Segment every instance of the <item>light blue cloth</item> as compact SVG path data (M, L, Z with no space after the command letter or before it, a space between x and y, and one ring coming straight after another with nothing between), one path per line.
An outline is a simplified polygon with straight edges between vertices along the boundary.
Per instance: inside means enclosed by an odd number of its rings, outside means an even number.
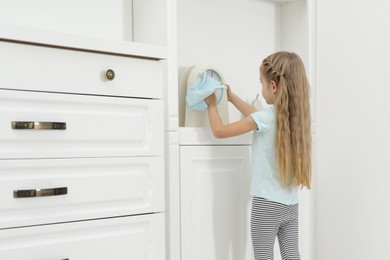
M204 72L199 76L198 76L191 86L187 92L186 98L187 106L192 110L202 111L207 109L208 106L204 100L206 98L215 92L217 99L217 104L220 102L223 96L223 90L226 88L222 82L214 79L209 76Z
M272 106L251 114L258 127L258 130L253 131L252 152L252 172L251 195L264 198L276 202L288 205L296 204L299 202L298 195L298 188L295 186L291 186L285 187L281 184L276 155L275 136L276 132L275 111L274 107Z

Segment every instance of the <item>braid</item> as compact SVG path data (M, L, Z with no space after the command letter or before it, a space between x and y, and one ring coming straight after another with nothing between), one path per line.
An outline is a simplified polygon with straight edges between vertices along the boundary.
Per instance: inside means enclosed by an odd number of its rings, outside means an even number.
M281 72L278 71L275 67L274 63L267 58L263 60L263 65L265 69L265 73L269 75L272 75L272 79L271 80L275 81L276 84L278 84L280 80L280 78L284 76L283 73L283 71Z

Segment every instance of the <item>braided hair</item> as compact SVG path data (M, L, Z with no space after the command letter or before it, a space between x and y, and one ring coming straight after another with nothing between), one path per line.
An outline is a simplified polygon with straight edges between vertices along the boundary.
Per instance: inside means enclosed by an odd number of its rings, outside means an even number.
M263 77L269 82L274 81L277 87L275 95L275 100L274 104L276 112L276 153L278 161L281 183L286 186L293 185L303 187L305 186L310 189L311 177L311 135L310 106L309 95L310 87L307 79L303 62L297 54L288 52L277 52L264 59L260 67Z

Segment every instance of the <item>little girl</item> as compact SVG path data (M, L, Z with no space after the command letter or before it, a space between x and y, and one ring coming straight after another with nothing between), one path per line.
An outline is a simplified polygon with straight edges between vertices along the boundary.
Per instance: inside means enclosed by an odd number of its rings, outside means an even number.
M273 259L274 242L277 236L279 242L282 260L300 260L298 245L298 189L304 187L310 188L311 176L311 134L309 92L309 85L302 60L295 53L283 52L277 52L264 59L260 66L259 73L262 86L262 94L267 104L274 105L258 111L234 94L229 86L227 86L227 99L246 117L239 121L224 125L219 115L216 105L216 98L214 94L205 99L208 106L208 115L213 134L218 138L231 137L253 131L252 152L252 177L251 190L252 200L251 223L251 234L255 260Z

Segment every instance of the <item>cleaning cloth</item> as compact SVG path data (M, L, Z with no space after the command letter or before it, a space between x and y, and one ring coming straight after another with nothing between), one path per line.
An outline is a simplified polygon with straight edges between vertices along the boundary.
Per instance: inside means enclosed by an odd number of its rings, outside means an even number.
M208 106L204 100L206 98L215 92L217 99L217 104L220 102L223 96L223 90L226 88L222 82L214 79L204 72L199 76L198 76L190 87L188 91L187 90L186 100L188 107L192 110L201 111L206 110Z

